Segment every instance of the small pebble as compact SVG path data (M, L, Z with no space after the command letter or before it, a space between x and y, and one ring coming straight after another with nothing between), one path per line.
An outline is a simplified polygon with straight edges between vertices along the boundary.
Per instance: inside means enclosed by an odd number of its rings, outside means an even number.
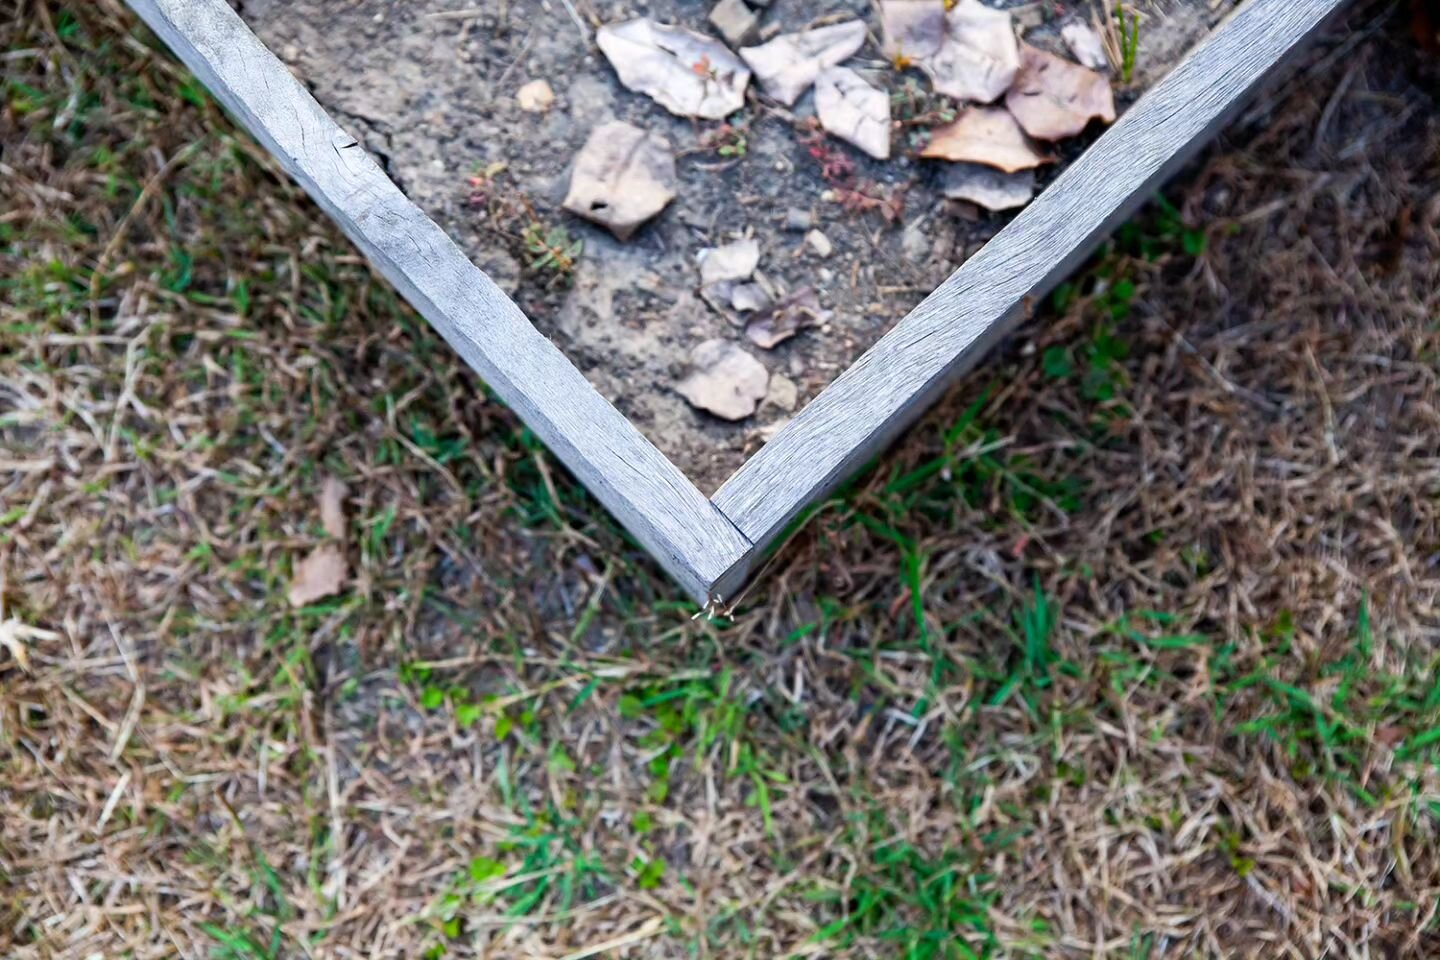
M709 21L729 45L736 48L750 44L758 34L759 24L759 17L746 6L743 0L720 0L709 13Z
M812 229L805 235L805 241L816 254L822 258L830 256L833 251L833 245L829 238L821 231Z
M541 78L529 82L520 87L516 94L516 100L520 108L527 112L543 113L549 110L555 100L555 95L549 83Z
M794 381L783 375L778 373L771 376L765 402L787 412L793 412L798 402L798 388Z
M921 262L928 256L931 246L930 240L919 223L911 223L906 226L902 234L901 245L905 257L912 262Z
M786 211L784 225L784 229L797 232L804 232L810 230L813 224L813 219L809 211L796 208L791 208Z

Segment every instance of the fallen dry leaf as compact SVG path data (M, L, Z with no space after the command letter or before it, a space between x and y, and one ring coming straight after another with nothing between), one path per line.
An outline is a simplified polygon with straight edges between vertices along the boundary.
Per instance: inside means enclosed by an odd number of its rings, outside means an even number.
M702 249L697 256L703 285L730 280L746 280L751 276L758 265L760 254L758 241L753 238L747 238L717 247Z
M790 34L783 34L762 45L740 49L740 55L749 65L769 96L787 106L792 105L823 71L839 64L857 52L864 43L866 32L865 24L860 19Z
M641 224L661 211L675 197L676 175L673 153L667 139L622 121L613 121L597 126L576 158L564 207L574 213L607 227L621 240L628 239Z
M759 244L754 238L748 238L718 247L702 249L697 256L701 275L701 297L722 314L731 309L742 310L755 309L752 289L757 285L748 282L758 265L760 254Z
M826 131L853 144L874 158L885 160L890 156L891 119L889 95L869 84L855 71L845 67L832 67L819 75L815 82L815 104L818 118Z
M792 337L804 328L817 326L830 319L830 312L823 310L813 288L806 287L774 304L769 308L756 314L745 326L745 335L750 341L763 348L769 350Z
M1025 206L1034 197L1036 185L1035 171L1031 169L1008 173L975 163L960 162L945 165L942 187L945 197L969 201L992 211L1003 211Z
M1052 141L1077 135L1095 118L1112 123L1116 117L1113 95L1108 78L1102 74L1026 44L1022 48L1022 69L1006 98L1006 105L1025 131L1035 138Z
M897 61L911 61L926 74L937 92L959 99L987 103L995 101L1009 88L1020 68L1020 55L1010 13L985 6L980 0L961 0L948 10L937 0L882 0L880 11L884 36L883 51Z
M516 96L518 106L523 110L529 112L543 113L549 110L555 100L555 95L549 83L542 79L536 79L525 84L518 89Z
M769 298L757 284L738 281L721 281L700 287L699 292L703 300L715 310L725 316L733 323L740 324L742 320L731 313L746 313L762 308L770 302Z
M1036 149L1009 111L999 107L973 107L963 111L952 123L934 129L922 153L922 157L977 163L1010 173L1034 168L1051 160Z
M702 342L691 354L693 371L676 385L676 389L691 405L727 420L736 421L752 415L767 394L769 375L765 367L753 356L737 345L728 341L715 339Z
M348 567L342 548L335 544L325 544L315 549L295 568L287 593L288 600L292 607L302 607L340 592L348 573Z
M766 308L771 302L771 298L762 285L758 283L740 283L735 285L730 294L730 302L732 307L739 312L750 312Z
M1385 724L1377 727L1374 733L1374 739L1386 747L1393 748L1404 741L1407 737L1405 729L1397 724Z
M602 26L597 33L597 42L626 87L649 96L675 115L719 120L742 107L751 72L721 41L680 27L658 24L646 17Z
M346 531L343 504L347 490L344 483L332 475L327 475L323 480L319 498L319 503L322 525L328 535L337 540L344 540Z
M1094 29L1082 21L1074 20L1062 28L1061 35L1067 46L1080 64L1088 68L1107 73L1110 69L1110 63L1105 51L1102 39Z

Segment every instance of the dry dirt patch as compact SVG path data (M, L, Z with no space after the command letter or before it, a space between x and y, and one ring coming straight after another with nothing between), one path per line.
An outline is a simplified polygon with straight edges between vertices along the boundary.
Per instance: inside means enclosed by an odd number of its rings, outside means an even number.
M892 99L895 153L884 162L810 127L816 106L807 82L793 108L758 95L758 79L744 107L719 120L686 119L622 85L595 41L598 27L642 16L712 35L706 5L690 0L655 0L640 6L584 1L572 12L562 0L416 0L401 4L375 0L249 0L242 9L248 24L309 83L320 102L382 156L391 175L475 260L517 296L523 308L609 398L707 491L719 485L778 424L817 393L1000 227L1006 219L965 201L946 201L944 162L920 159L925 132L953 113L957 102L936 97L919 69L897 70L882 48L881 18L865 0L832 0L820 6L779 1L759 9L764 36L861 20L869 33L860 52L845 63ZM596 127L618 119L665 137L678 154L678 196L660 216L626 242L563 211L575 157ZM759 240L763 281L778 295L814 288L828 321L769 351L746 343L742 330L700 294L696 256L745 235ZM676 390L699 344L718 337L751 350L779 382L775 397L737 424L694 410ZM1140 39L1129 82L1113 71L1122 107L1162 75L1233 3L1166 0L1138 5ZM1027 41L1069 57L1061 27L1094 21L1118 37L1101 4L1004 3ZM1087 141L1082 137L1058 145L1060 160L1039 172L1042 188ZM528 268L537 247L555 251L565 270ZM542 81L554 99L537 112L533 86ZM527 223L544 225L517 245Z

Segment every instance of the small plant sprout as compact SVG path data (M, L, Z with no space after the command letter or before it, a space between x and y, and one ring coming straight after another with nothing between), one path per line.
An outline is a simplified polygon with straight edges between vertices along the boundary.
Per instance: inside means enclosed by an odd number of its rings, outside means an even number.
M858 177L854 160L828 140L821 131L813 129L800 137L800 142L805 145L811 157L819 167L821 177L832 189L834 198L846 212L853 214L876 212L889 224L897 223L903 216L906 192L906 184L889 187L869 179Z
M701 145L704 149L712 150L720 156L729 159L744 158L748 152L748 142L749 126L737 115L728 121L715 128L704 133L701 138Z
M952 122L958 114L954 104L949 98L931 92L913 78L906 78L901 88L891 93L892 116L903 126L933 126Z
M953 101L946 97L932 93L913 78L906 78L901 88L891 93L891 112L895 125L905 132L906 142L912 152L919 153L929 141L931 128L953 122L958 114Z
M507 164L502 161L496 161L483 166L477 165L474 172L468 181L474 192L471 199L472 205L481 206L488 205L494 186L495 179L507 169Z
M529 265L532 269L549 274L551 283L567 281L573 273L584 246L583 239L571 237L567 228L559 224L548 227L537 220L533 220L524 228L523 241L527 252L530 256Z
M1139 14L1131 11L1127 17L1127 10L1122 6L1118 6L1115 15L1119 36L1121 76L1123 81L1128 84L1133 78L1139 46L1140 34Z
M703 80L706 91L713 84L718 87L720 83L720 75L708 55L702 55L700 59L691 64L691 70Z

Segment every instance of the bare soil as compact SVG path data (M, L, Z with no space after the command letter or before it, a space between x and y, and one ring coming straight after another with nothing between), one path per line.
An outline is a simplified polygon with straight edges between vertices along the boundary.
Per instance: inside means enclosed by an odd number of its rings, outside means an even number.
M690 408L673 390L696 344L715 337L744 340L742 331L698 297L697 251L751 234L762 244L761 272L783 290L814 286L833 319L769 351L745 344L773 373L793 380L801 407L1001 227L1008 218L944 200L938 189L938 163L912 159L903 148L889 162L874 161L837 140L827 144L852 162L876 198L904 193L904 214L897 220L843 210L798 127L814 112L808 92L790 113L751 97L742 119L745 156L723 157L712 146L717 124L683 120L621 85L592 40L595 25L641 15L706 32L709 4L695 0L652 0L631 4L581 1L573 19L563 0L247 0L242 13L258 34L308 82L319 100L381 157L400 186L442 225L619 408L707 491L717 487L792 410L786 401L767 402L755 416L735 425ZM616 117L667 136L679 155L680 197L655 221L626 243L560 210L572 159L593 127ZM495 231L468 180L475 171L504 163L493 190L526 196L544 223L561 223L584 243L584 253L568 285L528 269L513 239L519 228ZM1165 73L1233 2L1168 0L1146 5L1133 83L1118 85L1122 107ZM852 63L881 85L898 92L905 81L879 54L876 20L866 0L828 0L819 4L775 0L763 19L768 34L859 16L872 24L872 38ZM1089 15L1090 4L1011 3L1029 41L1063 53L1057 30L1064 17ZM519 109L515 91L535 78L548 81L559 99L543 117ZM834 254L822 258L785 224L789 210L803 211L834 245ZM1074 157L1088 137L1062 145L1061 154ZM1043 171L1042 184L1057 176L1063 162Z

